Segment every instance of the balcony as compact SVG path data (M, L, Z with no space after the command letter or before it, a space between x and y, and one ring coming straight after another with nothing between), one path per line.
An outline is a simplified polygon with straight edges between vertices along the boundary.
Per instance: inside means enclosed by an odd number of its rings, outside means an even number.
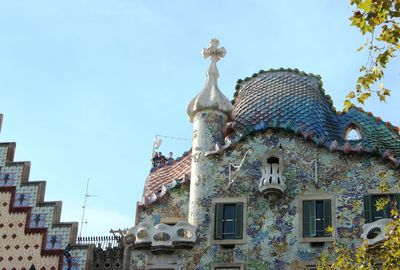
M140 223L136 226L130 229L130 233L134 235L134 249L150 249L152 253L160 254L161 253L171 253L180 248L187 249L193 247L196 241L196 227L184 221L180 221L173 225L169 225L161 223L154 226L144 222Z
M376 221L369 223L364 224L362 228L363 229L363 233L361 234L361 238L365 241L368 247L371 248L378 246L384 242L387 238L385 227L389 226L387 225L393 220L389 219L381 219Z
M285 182L285 178L282 174L282 164L278 158L272 157L268 159L267 158L267 162L262 169L262 176L260 180L259 186L259 190L264 198L271 202L275 202L281 197L284 192L286 188Z

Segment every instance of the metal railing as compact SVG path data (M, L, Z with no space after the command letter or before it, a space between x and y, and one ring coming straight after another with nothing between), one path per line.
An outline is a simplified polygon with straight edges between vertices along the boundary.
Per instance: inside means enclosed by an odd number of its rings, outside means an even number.
M121 240L123 239L119 236L115 236L113 235L111 236L92 236L78 237L77 242L79 244L87 245L90 244L94 244L97 248L101 248L103 249L116 247L121 245Z

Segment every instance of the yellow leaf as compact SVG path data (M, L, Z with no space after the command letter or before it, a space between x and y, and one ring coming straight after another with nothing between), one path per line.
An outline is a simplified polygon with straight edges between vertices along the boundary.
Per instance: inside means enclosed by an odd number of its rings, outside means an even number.
M355 96L355 94L352 90L346 97L346 99L353 99Z
M344 111L348 111L353 105L353 103L349 100L345 100L344 105Z
M389 202L389 198L381 198L377 200L376 205L376 210L380 211L384 209Z
M359 8L363 10L367 13L371 10L372 6L372 0L366 0L362 2L358 5Z

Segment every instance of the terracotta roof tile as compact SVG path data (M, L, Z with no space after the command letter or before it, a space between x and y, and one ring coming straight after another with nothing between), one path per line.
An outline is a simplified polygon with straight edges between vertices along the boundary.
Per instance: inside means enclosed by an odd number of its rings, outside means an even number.
M180 159L176 161L171 165L167 165L152 172L151 172L146 181L144 195L148 195L152 193L158 193L163 185L165 186L177 179L181 179L185 177L187 178L190 174L191 166L191 152L189 152Z

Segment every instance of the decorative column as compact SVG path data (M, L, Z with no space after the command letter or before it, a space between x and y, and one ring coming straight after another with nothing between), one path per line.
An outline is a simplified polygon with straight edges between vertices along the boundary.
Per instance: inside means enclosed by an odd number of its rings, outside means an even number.
M215 179L211 174L211 168L215 160L213 157L206 157L205 153L214 149L216 144L223 145L224 141L224 129L227 122L231 120L232 110L232 104L224 94L219 90L217 82L219 75L216 63L225 56L226 52L223 47L218 48L220 42L216 39L211 39L208 48L202 50L202 54L204 58L211 58L211 63L206 74L207 79L203 90L196 96L192 100L188 105L187 110L190 122L193 122L193 134L192 157L191 173L190 196L188 222L193 225L197 226L202 235L208 228L202 229L202 224L205 224L206 214L210 212L210 207L201 202L203 198L210 196L213 192L212 189L215 183Z

